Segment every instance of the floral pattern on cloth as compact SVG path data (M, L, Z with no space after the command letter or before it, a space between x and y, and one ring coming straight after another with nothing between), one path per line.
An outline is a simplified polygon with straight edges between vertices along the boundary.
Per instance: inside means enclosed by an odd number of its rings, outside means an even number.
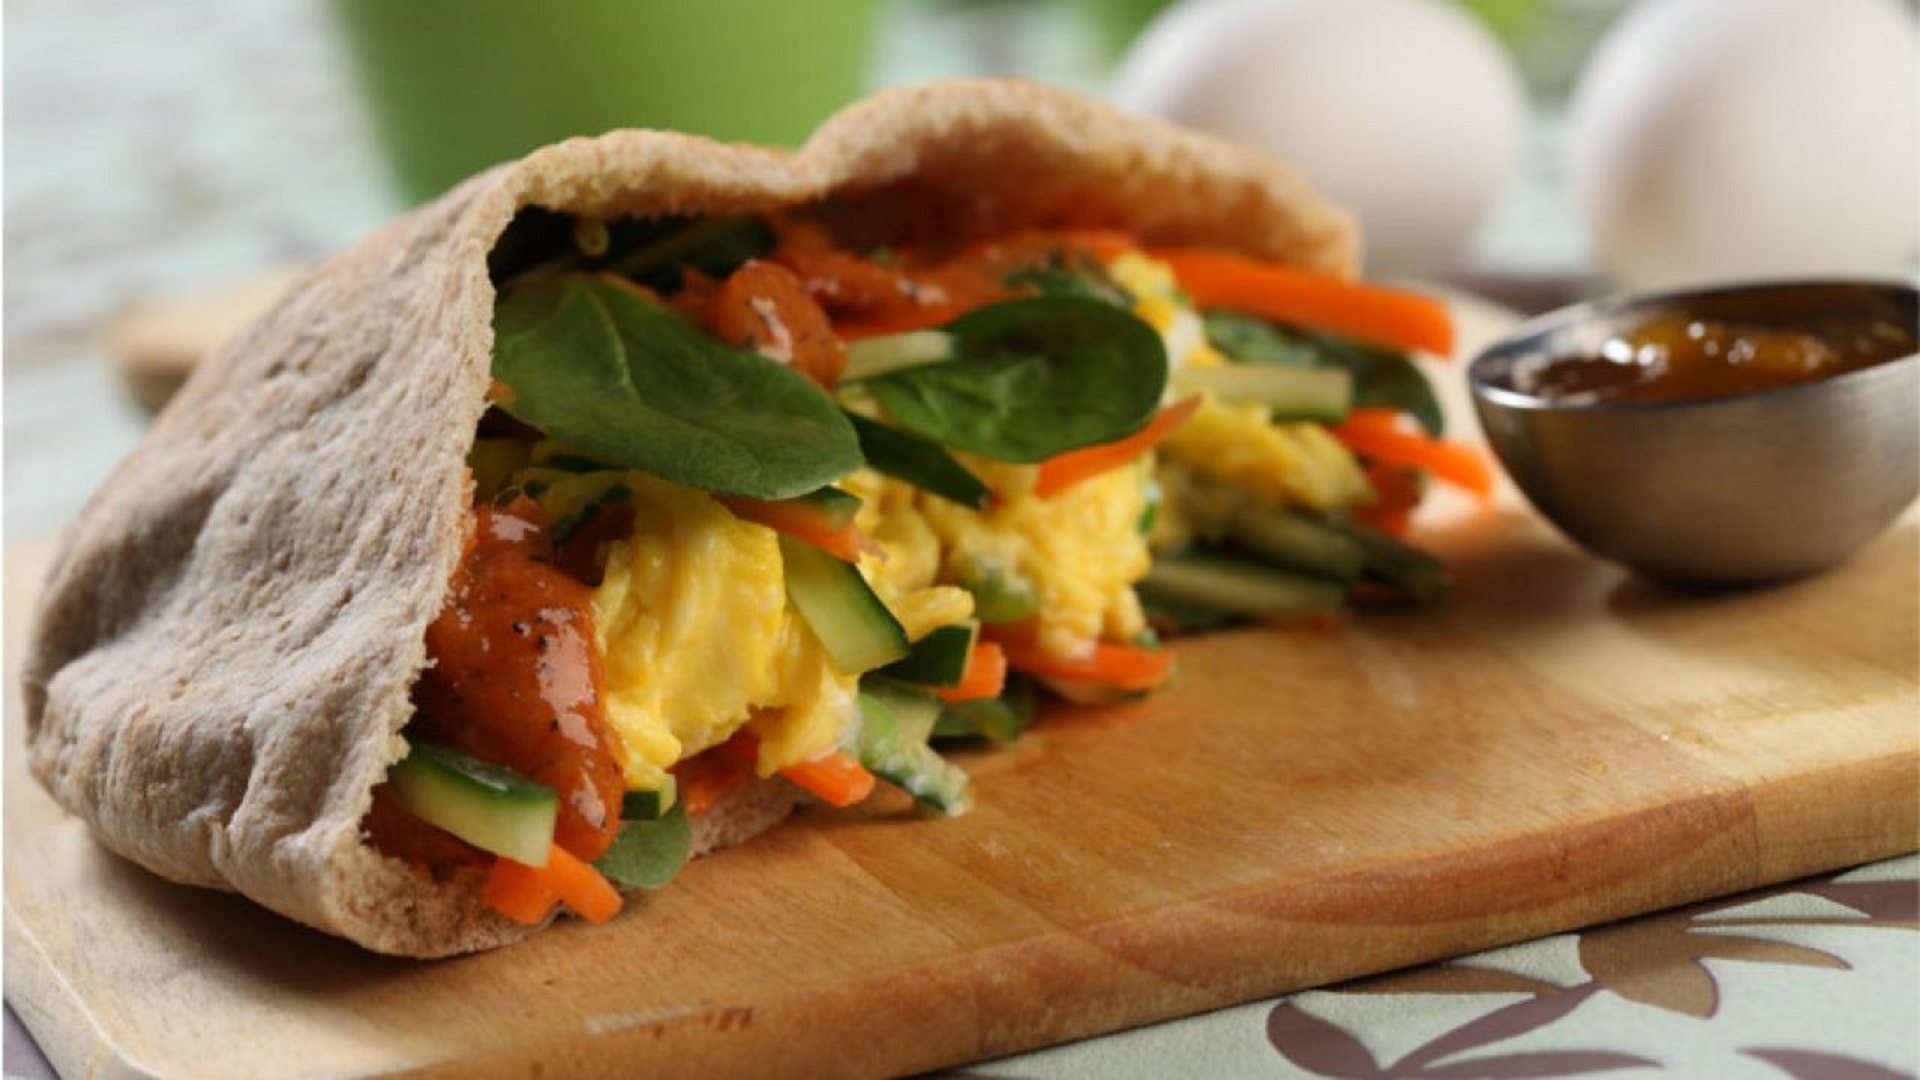
M983 1064L963 1075L1026 1080L1059 1077L1268 1077L1319 1080L1517 1080L1524 1078L1672 1076L1780 1080L1913 1080L1920 1065L1920 933L1920 855L1559 935L1493 951Z

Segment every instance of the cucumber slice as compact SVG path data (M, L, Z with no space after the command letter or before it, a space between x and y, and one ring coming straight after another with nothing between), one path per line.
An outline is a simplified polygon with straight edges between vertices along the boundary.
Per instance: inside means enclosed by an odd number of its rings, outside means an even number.
M1261 559L1287 567L1349 583L1359 578L1366 563L1366 553L1360 542L1338 528L1291 511L1248 508L1231 513L1226 523L1226 535L1236 546Z
M970 803L968 774L933 751L927 742L941 712L939 699L878 679L865 679L859 697L862 718L857 750L862 764L877 776L902 788L922 804L947 815L963 813Z
M882 674L904 682L924 686L946 687L958 684L965 674L979 630L978 622L938 627L913 644L908 657L880 669Z
M1142 596L1196 608L1275 621L1282 621L1338 612L1345 608L1346 590L1341 585L1319 578L1217 555L1185 554L1158 558L1140 586Z
M779 537L787 594L827 651L836 669L846 675L860 674L904 658L910 651L905 631L853 565L842 561L808 544L783 534Z
M1243 620L1243 616L1183 603L1161 596L1142 594L1141 600L1144 611L1150 622L1176 633L1196 632L1216 629L1237 624Z
M882 727L888 732L885 741L862 745L860 753L865 754L870 749L883 755L903 742L925 742L930 736L943 708L941 701L932 694L883 677L871 676L862 680L859 697L877 702L886 712Z
M545 866L553 840L558 800L553 790L511 770L436 743L412 739L408 756L390 768L387 781L397 801L412 814L480 849L532 866Z
M867 463L877 471L964 506L983 511L991 503L992 493L988 487L938 443L923 436L847 411Z
M629 790L623 794L621 818L627 821L650 821L662 817L669 807L671 800L669 791L661 789L652 790Z
M1038 613L1039 601L1031 582L990 567L965 586L975 599L975 615L984 623L1006 623L1022 621Z
M843 383L875 377L906 368L953 359L955 352L952 335L938 330L921 330L867 338L847 343L846 362L840 378Z
M933 730L933 738L984 737L996 743L1004 744L1012 741L1031 724L1036 711L1036 696L1033 684L1025 679L1010 675L1005 691L1000 697L945 704Z
M1345 418L1353 401L1353 378L1346 369L1331 367L1296 367L1262 364L1232 364L1216 367L1180 367L1169 379L1176 394L1209 392L1223 401L1268 405L1276 421L1309 420L1332 422Z
M1364 574L1367 578L1384 583L1417 604L1432 603L1450 591L1451 581L1444 564L1437 558L1382 532L1356 522L1348 522L1338 527L1363 550Z

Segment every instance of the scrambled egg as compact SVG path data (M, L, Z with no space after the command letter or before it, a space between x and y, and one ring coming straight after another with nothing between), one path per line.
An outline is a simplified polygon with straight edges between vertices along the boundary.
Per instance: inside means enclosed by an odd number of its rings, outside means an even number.
M1269 409L1259 404L1228 404L1207 395L1194 415L1168 438L1160 450L1165 459L1205 479L1245 493L1269 507L1298 506L1322 513L1371 503L1375 496L1356 459L1325 427L1317 423L1274 423ZM1134 313L1162 334L1172 366L1213 367L1231 362L1208 343L1199 317L1183 299L1169 267L1138 252L1128 252L1108 264L1109 274L1134 297ZM1156 547L1176 546L1190 533L1184 518L1193 511L1192 501L1179 496L1185 489L1178 476L1161 475L1169 494L1155 532Z
M964 605L971 615L971 595L954 583L1015 582L1031 587L1038 601L1038 636L1043 649L1061 657L1083 655L1096 639L1130 640L1145 630L1145 618L1131 585L1146 574L1150 557L1139 525L1146 507L1146 464L1132 465L1093 476L1043 499L1033 493L1037 467L1006 464L964 454L956 455L995 492L995 504L979 512L866 469L855 473L842 484L865 501L856 522L887 548L885 563L864 562L880 594L914 635L901 594L915 595L944 616Z
M722 742L750 722L760 738L760 774L827 752L854 722L857 678L840 674L786 595L778 541L773 530L739 519L709 495L636 472L626 476L635 510L633 535L608 545L605 578L592 600L605 672L607 717L627 747L626 782L631 789L662 789L675 762ZM1084 653L1096 639L1128 641L1145 631L1145 618L1132 587L1147 571L1151 554L1142 528L1156 459L1149 453L1134 463L1087 478L1044 500L1033 493L1037 468L958 455L996 494L992 507L978 512L865 468L840 484L864 501L855 522L885 553L863 555L859 567L912 640L974 616L974 599L965 586L991 580L1025 585L1036 594L1041 647L1066 658ZM1319 424L1273 424L1266 408L1208 400L1163 446L1173 487L1155 536L1184 536L1179 497L1189 470L1264 501L1326 510L1365 502L1372 494L1351 455ZM1228 362L1207 343L1200 319L1180 295L1166 265L1130 252L1109 265L1113 278L1137 299L1133 311L1163 335L1173 364L1214 365Z
M629 789L659 789L667 784L666 770L681 759L724 741L751 720L761 740L757 770L763 775L831 749L854 716L856 678L840 675L798 612L788 603L777 536L771 529L741 520L708 494L635 472L626 475L635 513L632 536L608 545L605 576L592 601L604 670L607 718L627 747L626 779Z

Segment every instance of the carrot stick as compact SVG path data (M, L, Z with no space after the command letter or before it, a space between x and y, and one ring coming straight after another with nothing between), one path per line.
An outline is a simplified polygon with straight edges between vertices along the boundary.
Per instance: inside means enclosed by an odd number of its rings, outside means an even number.
M1355 515L1359 520L1392 536L1404 536L1410 526L1412 513L1419 502L1422 494L1416 479L1406 468L1374 461L1365 470L1367 478L1376 495L1376 502L1355 510Z
M836 807L845 807L859 803L869 796L875 787L875 777L852 755L844 751L836 751L824 756L779 769L779 775Z
M999 624L984 628L1005 651L1007 662L1011 667L1040 677L1104 683L1128 691L1148 690L1160 686L1171 676L1173 663L1172 654L1161 650L1096 641L1085 655L1073 657L1057 657L1041 647L1034 625L1029 621L1015 624Z
M1452 321L1446 305L1424 296L1280 266L1223 251L1157 247L1148 253L1170 266L1180 286L1201 309L1232 309L1305 328L1321 330L1398 349L1417 349L1443 356L1451 355L1455 343Z
M1048 497L1084 479L1121 466L1135 459L1169 436L1198 409L1201 399L1195 396L1161 410L1138 431L1115 441L1066 452L1041 463L1034 491L1040 497Z
M1385 407L1358 407L1350 409L1340 426L1349 430L1359 430L1402 431L1401 417L1406 414L1396 409Z
M603 922L617 913L623 903L616 889L594 868L555 843L550 848L546 867L529 866L504 857L496 858L483 893L484 902L520 925L535 925L546 919L556 902L563 902L577 914L593 923Z
M970 653L967 666L959 682L952 686L935 690L937 696L946 701L953 702L999 697L1004 688L1008 664L1006 654L999 644L988 641L977 641Z
M1420 434L1378 427L1370 422L1358 426L1338 425L1329 430L1356 454L1378 463L1423 469L1437 477L1471 493L1483 502L1492 499L1493 473L1478 452L1462 444L1432 439Z
M590 864L555 844L550 851L546 875L553 890L561 900L578 915L592 923L603 923L621 910L622 900L617 890Z
M486 904L514 922L524 926L536 925L545 920L560 898L544 868L532 867L504 857L497 857L490 871L482 897Z
M758 752L758 737L743 728L726 742L680 762L671 769L676 781L678 797L689 815L698 816L711 807L718 799L746 782L753 774Z
M720 499L736 516L793 537L816 547L846 562L856 562L861 552L879 554L883 551L876 542L850 522L836 529L829 530L822 527L811 513L789 500L760 500L742 497L728 496Z

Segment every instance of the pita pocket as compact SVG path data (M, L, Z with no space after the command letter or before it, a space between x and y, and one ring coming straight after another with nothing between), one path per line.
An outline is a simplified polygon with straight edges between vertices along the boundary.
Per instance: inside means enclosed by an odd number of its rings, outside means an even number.
M425 868L374 847L366 830L375 790L407 753L415 687L429 661L425 635L443 611L475 529L469 453L490 400L496 296L488 255L528 207L599 222L795 214L861 242L962 244L1035 228L1119 229L1145 243L1211 246L1340 277L1352 271L1356 242L1348 220L1285 171L1255 154L1058 91L1012 82L974 80L889 91L837 114L794 154L648 130L563 142L482 174L303 275L275 306L200 367L71 526L42 599L24 679L30 766L45 787L115 852L175 882L239 892L279 913L381 952L426 957L493 948L535 932L484 903L485 864ZM787 815L802 789L779 778L730 787L692 821L692 849L707 852L754 836Z

